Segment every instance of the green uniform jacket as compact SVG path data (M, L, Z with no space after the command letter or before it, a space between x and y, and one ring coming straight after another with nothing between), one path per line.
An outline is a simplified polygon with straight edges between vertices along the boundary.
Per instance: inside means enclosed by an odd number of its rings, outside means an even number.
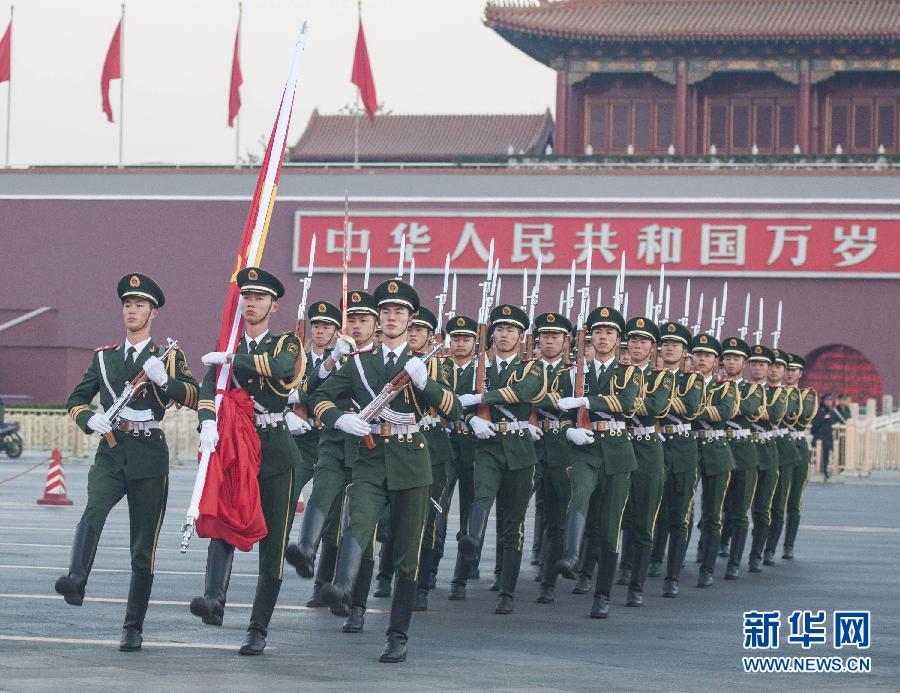
M423 430L431 459L432 467L443 467L452 462L454 452L448 434L440 420L440 413L433 407L428 407L426 414L439 421ZM429 376L443 386L449 389L453 378L452 369L453 365L450 359L433 358L429 364Z
M294 367L302 346L292 331L281 334L268 334L257 345L253 353L248 353L247 343L242 335L232 360L233 379L254 399L256 413L281 413L286 409L289 392L299 384L299 377L295 383ZM211 366L207 371L200 389L200 399L198 413L201 422L215 419L214 407L216 368ZM269 454L262 457L259 478L265 478L290 471L298 456L295 450L293 454Z
M801 411L795 425L796 429L805 431L815 417L819 407L819 400L817 392L812 388L803 388L800 395L801 407ZM807 438L805 434L804 437L796 439L795 443L797 447L801 460L801 465L810 463L812 452Z
M460 418L450 422L451 432L450 436L457 446L459 452L458 467L464 469L470 469L474 467L475 447L475 436L471 432L466 424L465 418L476 411L477 407L467 407L462 409ZM470 361L461 372L451 358L446 360L452 367L452 377L449 383L453 392L458 396L464 394L475 394L475 361Z
M546 366L548 386L546 394L534 406L539 427L543 430L543 437L534 443L536 456L541 463L548 467L570 466L571 462L571 446L565 435L566 428L572 425L572 420L555 406L561 397L571 396L573 392L572 381L569 375L570 367L561 358L555 367ZM553 427L552 421L558 421L558 428Z
M687 373L680 369L673 373L675 381L669 410L661 421L662 426L691 422L699 413L704 403L704 387L702 378L695 372ZM694 434L690 432L677 434L666 434L664 449L666 463L673 473L682 473L696 469L699 459L699 453Z
M786 407L785 390L781 387L771 387L767 385L764 387L765 393L765 405L766 411L764 428L770 431L779 428ZM779 467L779 459L777 445L774 438L770 438L763 443L766 447L765 454L760 454L759 470L764 471Z
M598 377L594 361L590 363L585 374L585 391L591 421L617 420L624 423L634 412L638 405L643 381L643 373L634 366L619 364L617 358L607 370ZM595 431L593 444L573 448L582 454L580 458L595 468L604 466L607 476L636 470L637 464L631 440L624 432L600 433ZM572 410L567 413L574 421L578 410ZM576 372L572 369L573 379Z
M494 359L486 366L486 379L483 403L490 405L491 420L496 424L514 421L528 422L533 404L543 399L547 389L547 377L541 362L532 360L523 363L518 355L509 362L502 382ZM499 447L511 471L536 465L536 457L532 439L528 430L505 433L498 432L494 437L484 440L476 440L476 446L492 447L499 457ZM467 414L467 421L477 414Z
M643 384L634 414L631 418L634 424L644 427L657 425L659 419L664 418L671 408L675 389L675 377L670 371L663 369L648 369L643 370ZM661 442L658 436L654 434L650 437L657 443Z
M353 481L365 481L395 491L432 485L430 457L424 436L420 431L407 436L373 436L374 448L370 450L357 439L357 456L353 466ZM313 392L314 414L330 429L345 411L335 403L352 398L362 407L366 406L396 374L401 372L406 361L415 355L409 347L403 351L392 373L386 373L382 348L355 354L337 372L332 374ZM452 419L459 415L459 402L449 389L429 377L423 390L419 390L409 383L392 401L390 407L393 411L403 414L412 413L419 422L430 404L443 416Z
M739 407L739 398L737 385L731 380L725 380L714 383L710 382L706 388L703 406L696 419L698 423L695 430L725 430L727 421L737 414ZM697 438L700 451L700 464L703 474L710 476L726 473L734 469L735 462L727 441L723 436L719 438L703 439Z
M762 385L750 383L744 379L737 383L739 399L738 413L731 419L729 427L754 431L753 424L759 421L764 414L764 389ZM759 458L756 447L759 443L755 442L750 438L732 439L730 443L736 470L743 470L755 468L759 465Z
M312 415L312 407L310 403L310 396L321 380L313 375L318 372L318 367L314 366L315 356L310 350L306 355L306 366L303 378L297 388L299 402L307 406L307 417L314 421L313 428L305 434L298 436L293 436L304 463L308 466L314 466L318 458L318 448L320 436L319 423ZM323 361L328 358L331 350L326 348L323 357ZM290 404L288 409L292 410Z
M81 381L74 389L67 402L67 411L81 430L92 433L86 424L94 413L89 405L98 393L104 411L113 405L114 398L103 378L99 363L102 358L109 386L118 398L127 383L142 372L143 365L149 357L161 353L160 346L150 342L137 357L131 369L126 373L122 345L97 349ZM137 411L151 410L154 421L161 421L168 407L175 403L195 410L198 405L198 385L190 371L183 353L179 350L173 350L167 358L165 364L169 378L165 390L150 382L140 395L129 404L130 408ZM129 457L126 472L127 479L140 479L167 475L169 466L168 451L164 438L160 431L153 431L150 436L139 435L133 442L140 444L142 453ZM132 433L116 432L117 439ZM105 439L101 439L100 447L107 446Z
M786 400L785 411L782 421L782 428L794 429L794 425L800 415L802 407L801 402L801 392L798 387L786 387ZM779 466L791 466L801 463L793 439L788 435L778 437Z

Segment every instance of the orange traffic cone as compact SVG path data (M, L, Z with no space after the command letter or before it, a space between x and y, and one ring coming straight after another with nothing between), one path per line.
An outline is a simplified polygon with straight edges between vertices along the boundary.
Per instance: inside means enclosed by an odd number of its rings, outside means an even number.
M47 480L45 486L43 497L37 500L37 504L44 505L62 505L64 506L73 505L73 501L67 498L61 454L58 447L51 452L50 463Z

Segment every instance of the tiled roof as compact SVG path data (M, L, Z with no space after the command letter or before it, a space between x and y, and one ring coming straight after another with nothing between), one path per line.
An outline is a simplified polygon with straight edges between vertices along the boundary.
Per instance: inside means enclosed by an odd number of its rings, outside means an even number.
M373 123L363 116L359 123L360 161L448 161L461 157L507 155L510 145L516 153L541 154L552 137L553 120L549 110L543 114L527 115L377 115ZM290 161L353 161L354 117L350 115L323 115L314 110L303 134L290 151Z
M491 0L485 10L486 24L499 32L514 31L549 37L558 37L585 40L623 41L646 40L787 39L808 40L845 38L870 39L900 39L900 0L559 0L555 1L541 0Z

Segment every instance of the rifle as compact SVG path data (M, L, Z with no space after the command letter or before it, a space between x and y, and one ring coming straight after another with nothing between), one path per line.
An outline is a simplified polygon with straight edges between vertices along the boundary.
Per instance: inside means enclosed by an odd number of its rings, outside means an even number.
M689 316L690 314L691 282L690 277L686 283L684 309L682 318L678 321L685 327L688 327L690 320Z
M623 251L621 255L621 265L619 273L617 275L615 287L613 306L616 310L622 310L625 290L625 275L626 271L625 264L625 252ZM622 312L624 316L627 312L627 310Z
M149 380L145 372L142 371L126 384L122 392L114 401L110 407L105 413L113 429L117 428L122 418L122 411L140 394L149 386ZM178 342L169 338L166 348L159 358L164 361L173 349L178 349ZM117 444L113 431L103 434L109 447L114 448Z
M369 422L379 416L387 422L401 425L409 423L405 418L409 415L398 414L387 407L393 400L410 382L409 374L404 370L395 376L369 404L365 406L359 414L359 418ZM427 365L440 349L439 344L421 359ZM364 443L369 450L374 449L375 445L371 432L363 438Z
M779 343L781 331L782 315L782 301L779 301L778 306L777 312L776 329L772 332L773 342L773 348L777 349Z
M739 335L742 340L745 340L749 327L750 303L750 294L749 291L746 295L744 316L743 323L739 330Z
M756 344L760 344L762 339L763 331L763 321L764 305L764 301L763 297L760 297L759 302L758 323L758 327L754 334Z
M581 301L579 313L577 320L576 343L576 355L574 397L584 397L584 386L586 327L586 321L589 310L590 296L591 250L588 249L585 277L585 284L581 291ZM587 430L591 429L590 419L587 407L579 407L576 416L576 426Z
M494 240L490 239L489 256L486 276L484 281L481 285L482 289L482 300L478 315L477 342L475 352L477 356L477 362L475 378L475 390L477 394L484 395L485 387L486 365L488 348L487 341L487 324L489 317L493 286L495 279L492 275L494 267L493 261L494 249ZM478 406L477 415L487 421L491 421L489 406L483 403Z
M700 332L702 325L702 316L703 312L704 296L703 292L701 292L698 303L697 316L697 322L693 326L693 336L697 336Z
M720 339L722 327L724 323L728 293L728 282L725 280L723 287L723 291L719 314L715 319L715 337L718 341Z
M347 299L348 287L349 261L349 193L345 189L344 226L342 256L342 283L341 306L341 325L340 334L349 340L355 351L355 343L351 338L347 337L348 313Z
M534 352L534 316L539 297L540 285L542 270L542 255L539 255L535 279L530 295L526 293L527 281L527 269L523 283L523 302L527 305L523 305L523 310L527 308L529 320L529 327L526 333L526 344L525 355L526 359L532 359Z
M443 282L441 293L436 297L438 301L438 310L436 314L437 320L437 326L433 337L436 343L439 342L437 334L445 332L444 325L443 311L447 300L449 279L450 261L450 254L446 254Z
M300 342L300 353L295 364L294 375L295 382L300 375L305 373L307 363L305 347L306 318L305 313L309 290L314 269L314 264L316 245L316 238L315 234L311 238L307 274L302 281L303 286L301 300L298 308L295 335ZM299 418L308 419L308 409L305 403L298 403L293 405L293 411Z

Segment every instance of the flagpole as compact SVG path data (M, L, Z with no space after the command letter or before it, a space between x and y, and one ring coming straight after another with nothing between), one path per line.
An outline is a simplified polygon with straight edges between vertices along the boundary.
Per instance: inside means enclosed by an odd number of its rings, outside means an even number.
M239 148L240 126L240 117L239 112L235 117L235 168L240 168ZM239 13L237 35L237 44L238 62L240 65L241 59L241 51L242 7L242 2L239 0L238 5Z
M118 167L123 169L123 141L124 119L124 52L125 20L125 4L122 2L121 10L120 49L120 103L119 116L120 120L119 145L119 160Z
M10 168L10 149L11 109L12 75L11 59L12 51L12 35L11 31L13 19L14 5L10 5L10 24L9 22L10 39L9 51L10 55L10 73L8 83L7 116L6 138L5 161L5 167Z
M360 101L360 89L357 84L357 89L354 113L354 169L359 169L359 136L360 114L359 99ZM358 20L361 25L361 8L362 0L358 0Z

